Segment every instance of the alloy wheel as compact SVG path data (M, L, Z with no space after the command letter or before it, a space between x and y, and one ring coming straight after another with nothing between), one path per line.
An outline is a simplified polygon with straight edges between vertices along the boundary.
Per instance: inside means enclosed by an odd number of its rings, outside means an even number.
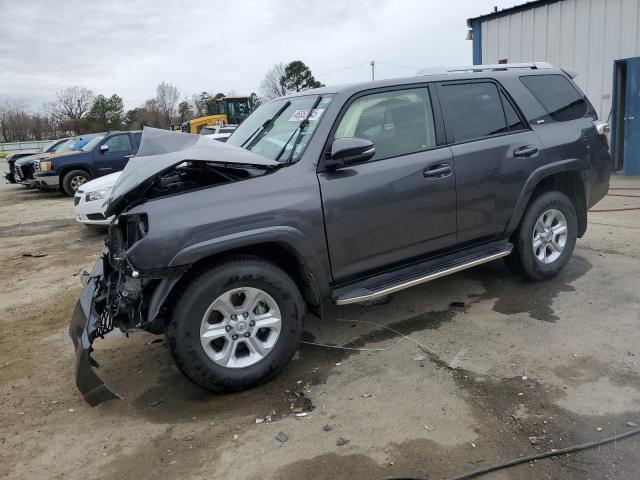
M281 313L277 303L268 293L257 288L249 287L243 287L227 291L214 300L205 313L202 319L200 333L202 346L207 356L215 363L226 368L243 368L256 364L265 358L273 349L279 336L282 324Z
M568 225L565 216L558 209L550 209L541 214L535 224L532 239L532 251L537 260L545 264L549 264L557 260L562 253L566 244L568 233Z

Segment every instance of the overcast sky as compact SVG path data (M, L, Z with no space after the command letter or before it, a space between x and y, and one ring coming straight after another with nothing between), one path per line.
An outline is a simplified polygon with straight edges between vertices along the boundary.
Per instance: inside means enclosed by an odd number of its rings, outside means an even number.
M105 95L116 93L124 98L126 109L135 107L154 94L156 85L162 81L173 83L183 96L203 91L246 94L259 90L260 80L274 63L302 59L318 79L327 85L371 79L370 60L377 60L376 78L412 76L418 67L471 64L471 42L466 40L466 18L491 12L495 4L501 9L523 1L515 0L280 0L172 1L156 0L114 1L60 0L54 1L0 0L0 101L20 99L31 109L38 110L43 102L53 100L56 90L78 84Z

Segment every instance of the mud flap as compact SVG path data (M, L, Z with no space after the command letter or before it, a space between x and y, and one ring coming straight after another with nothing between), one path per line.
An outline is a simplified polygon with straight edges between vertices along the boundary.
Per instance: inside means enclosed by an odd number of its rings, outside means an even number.
M89 279L82 291L72 316L69 333L76 350L75 375L76 385L90 406L95 406L105 401L123 398L111 390L100 378L92 365L90 354L92 350L92 343L95 336L105 333L104 321L95 309L94 294L96 287L103 273L103 260L101 257L96 263Z

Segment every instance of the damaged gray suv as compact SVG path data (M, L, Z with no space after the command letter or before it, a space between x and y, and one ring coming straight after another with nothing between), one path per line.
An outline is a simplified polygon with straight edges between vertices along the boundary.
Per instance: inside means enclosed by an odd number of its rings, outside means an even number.
M273 377L285 367L297 349L306 311L321 316L323 302L361 303L502 257L520 275L538 282L556 275L570 259L577 238L587 231L587 210L607 193L611 162L603 123L567 71L538 64L469 67L416 77L305 91L261 105L223 144L206 138L145 128L139 152L127 165L108 198L106 216L116 215L108 230L106 245L82 292L71 321L70 333L76 348L76 383L90 405L118 397L97 375L90 357L93 341L117 327L124 332L139 329L165 335L176 365L191 381L210 391L236 391L254 386Z

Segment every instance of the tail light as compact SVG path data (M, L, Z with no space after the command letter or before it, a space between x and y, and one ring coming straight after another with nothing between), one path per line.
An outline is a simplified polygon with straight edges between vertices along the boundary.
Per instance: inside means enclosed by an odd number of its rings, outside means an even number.
M596 131L603 141L608 147L609 141L608 135L610 132L610 127L609 123L599 120L594 120L593 124Z

